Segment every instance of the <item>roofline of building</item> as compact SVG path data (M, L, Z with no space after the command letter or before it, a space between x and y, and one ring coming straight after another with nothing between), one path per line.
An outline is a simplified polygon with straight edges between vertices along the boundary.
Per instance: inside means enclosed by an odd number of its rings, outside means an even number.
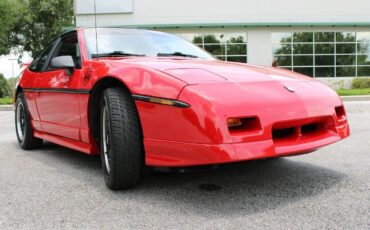
M109 26L112 27L136 28L147 29L180 29L203 28L243 28L274 27L369 27L370 30L370 22L259 22L254 22L250 23L195 23L173 24L147 24L127 25L123 25ZM72 29L70 27L65 29Z

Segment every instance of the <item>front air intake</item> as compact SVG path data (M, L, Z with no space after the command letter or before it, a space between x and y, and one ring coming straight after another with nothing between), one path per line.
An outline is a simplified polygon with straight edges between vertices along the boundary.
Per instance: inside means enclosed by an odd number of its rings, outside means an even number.
M247 117L245 118L229 118L227 121L229 130L231 133L240 132L247 132L251 133L260 132L262 129L261 124L258 118L259 117Z
M294 136L296 129L295 127L292 127L288 128L283 128L273 129L272 132L272 136L274 140L278 139L282 139L287 138Z
M326 134L324 133L335 131L334 124L332 117L318 117L316 118L312 118L300 120L296 120L280 122L273 125L272 130L272 138L275 143L288 143L292 144L297 143L305 139L318 137Z

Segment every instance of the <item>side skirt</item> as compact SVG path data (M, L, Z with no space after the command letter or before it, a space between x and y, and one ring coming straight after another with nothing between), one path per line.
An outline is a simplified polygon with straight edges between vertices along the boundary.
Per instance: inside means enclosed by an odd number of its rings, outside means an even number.
M60 145L65 147L79 151L89 155L94 155L99 154L98 150L95 145L85 143L58 136L46 133L39 131L34 131L34 136L41 139Z

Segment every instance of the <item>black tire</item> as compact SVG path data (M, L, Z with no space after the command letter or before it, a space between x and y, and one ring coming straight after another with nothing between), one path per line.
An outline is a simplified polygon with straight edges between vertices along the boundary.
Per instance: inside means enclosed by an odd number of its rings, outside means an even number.
M15 105L15 126L17 138L19 145L22 149L28 150L39 147L42 145L43 140L38 138L34 137L33 133L33 129L31 124L30 117L27 105L24 96L23 92L22 92L18 94Z
M144 163L144 153L142 132L137 110L133 99L128 91L122 88L109 88L104 91L100 104L100 143L102 164L105 182L110 189L115 190L125 189L134 187L138 182L141 176Z

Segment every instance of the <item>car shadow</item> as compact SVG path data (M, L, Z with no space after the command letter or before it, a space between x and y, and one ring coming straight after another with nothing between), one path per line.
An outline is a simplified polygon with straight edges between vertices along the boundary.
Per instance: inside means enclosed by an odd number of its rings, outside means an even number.
M93 178L92 176L100 177L102 172L101 167L101 161L99 155L89 155L61 146L48 142L44 141L42 147L36 149L25 151L24 152L27 157L37 161L54 169L61 173L68 174L79 179L84 179L86 174L89 178ZM18 148L18 143L15 142L14 144Z
M172 207L176 206L176 210L180 210L207 217L220 217L224 215L247 215L277 208L307 198L314 198L345 179L346 175L340 172L290 158L253 161L247 162L223 165L219 168L187 173L145 173L138 186L133 189L121 191L110 191L104 184L99 156L88 156L72 150L49 143L45 143L43 147L29 156L34 159L47 162L52 161L55 168L82 181L81 184L86 185L102 193L107 197L116 200L125 200L130 199L143 202L143 204L151 203L160 207Z
M273 209L305 198L314 197L338 183L345 178L345 174L336 171L289 159L272 159L225 165L218 169L199 173L171 174L160 177L152 175L145 175L140 185L136 190L144 194L151 191L155 192L157 199L162 202L170 202L177 206L181 205L185 209L189 209L201 215L213 215L220 216L233 214L244 215L252 214L260 212L264 210Z

